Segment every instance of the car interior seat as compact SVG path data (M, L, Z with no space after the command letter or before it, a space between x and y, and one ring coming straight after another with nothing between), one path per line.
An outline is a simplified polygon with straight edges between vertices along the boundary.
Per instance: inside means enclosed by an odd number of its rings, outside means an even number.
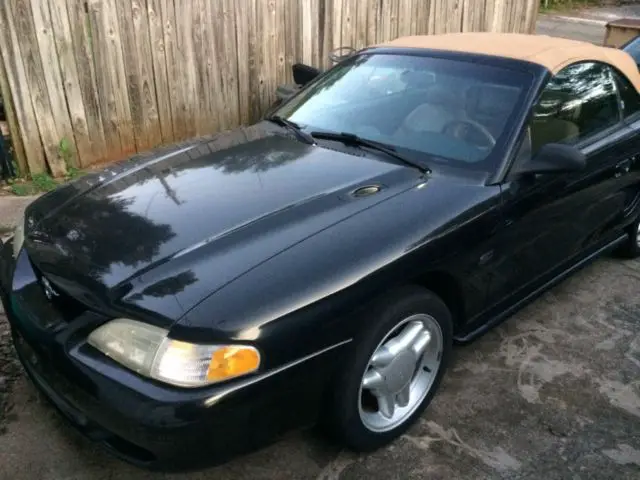
M445 87L441 85L432 85L425 94L426 101L415 108L409 113L396 131L396 135L416 134L422 132L441 132L444 127L452 121L464 118L464 105L460 95L456 93L453 89Z

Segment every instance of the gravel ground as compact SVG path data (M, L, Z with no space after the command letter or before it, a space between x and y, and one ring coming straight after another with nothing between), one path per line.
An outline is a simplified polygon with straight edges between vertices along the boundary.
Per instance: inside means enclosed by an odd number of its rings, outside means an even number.
M22 376L22 370L13 350L8 323L4 317L2 308L0 305L0 435L6 434L6 427L9 421L14 420L15 416L12 415L13 405L11 399L11 393L13 385L17 379Z

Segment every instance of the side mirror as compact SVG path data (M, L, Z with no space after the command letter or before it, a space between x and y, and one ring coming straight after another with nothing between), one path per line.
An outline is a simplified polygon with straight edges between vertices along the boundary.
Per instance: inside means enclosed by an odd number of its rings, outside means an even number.
M299 85L305 85L310 82L322 72L320 70L314 67L304 64L298 63L293 65L292 66L292 71L294 82Z
M525 162L518 168L516 173L521 174L537 174L574 172L582 170L586 167L586 157L581 151L574 147L562 144L550 143L542 146L536 155L527 162Z

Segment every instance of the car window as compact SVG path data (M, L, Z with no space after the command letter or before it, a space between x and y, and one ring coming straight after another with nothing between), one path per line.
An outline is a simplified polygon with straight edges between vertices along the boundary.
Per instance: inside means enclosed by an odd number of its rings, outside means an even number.
M542 92L538 101L534 108L530 125L531 147L533 155L544 145L550 143L573 143L598 133L620 122L620 113L618 100L610 67L603 64L592 62L585 62L568 66L556 74L549 82Z
M496 160L491 154L504 144L503 132L513 123L513 118L534 78L528 73L470 61L423 56L381 53L370 53L353 57L337 65L279 108L275 113L299 124L308 132L319 131L344 132L392 146L417 160L421 159L431 167L438 163L449 166L480 171L494 171Z
M627 43L622 49L631 55L637 64L640 64L640 36L639 36Z
M624 118L627 118L640 111L640 96L636 89L626 77L620 73L614 70L613 73L622 103L622 110Z

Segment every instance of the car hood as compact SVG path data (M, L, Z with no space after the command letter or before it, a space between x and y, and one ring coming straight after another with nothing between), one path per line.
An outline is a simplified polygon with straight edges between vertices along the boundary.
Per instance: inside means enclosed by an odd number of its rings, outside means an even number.
M375 156L365 155L355 150L354 155L306 144L284 135L279 127L260 124L140 155L127 162L77 180L35 202L28 211L26 245L33 262L62 288L72 291L82 286L96 296L110 301L139 302L145 297L159 299L185 291L187 286L197 283L201 286L187 298L176 298L175 317L216 289L286 248L415 184L421 177L420 171ZM195 274L199 261L217 258L215 271ZM360 187L374 184L381 188L377 194L360 196L353 193Z

